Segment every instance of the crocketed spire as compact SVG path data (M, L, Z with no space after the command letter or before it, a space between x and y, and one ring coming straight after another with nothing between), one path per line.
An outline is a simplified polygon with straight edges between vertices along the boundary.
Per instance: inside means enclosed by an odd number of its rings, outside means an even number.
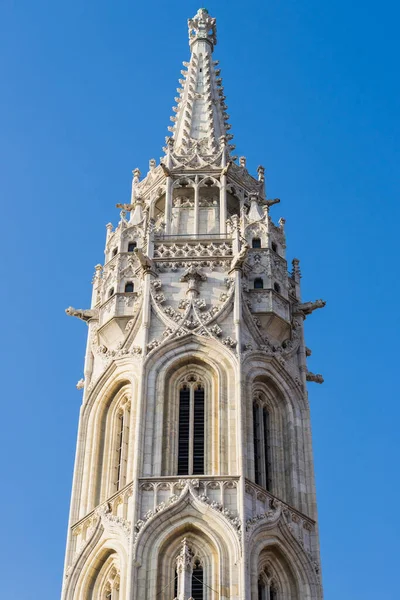
M229 117L227 110L218 61L213 60L212 52L217 42L216 33L216 19L211 17L206 9L200 8L193 19L188 19L189 35L189 43L191 50L190 62L182 63L186 69L181 71L183 78L179 80L180 86L177 90L180 96L175 98L177 104L173 109L175 115L171 117L174 125L168 128L173 134L175 153L184 155L196 152L202 155L214 155L221 150L221 136L228 142L233 136L227 132L232 128L228 123Z

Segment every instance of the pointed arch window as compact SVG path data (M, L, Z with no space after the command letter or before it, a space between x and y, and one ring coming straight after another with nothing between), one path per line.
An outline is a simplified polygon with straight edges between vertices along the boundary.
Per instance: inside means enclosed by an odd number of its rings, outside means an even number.
M137 243L135 242L129 242L128 245L128 252L130 253L134 252L135 248L137 247Z
M127 282L125 286L125 293L133 293L134 291L134 286L133 282Z
M261 239L257 237L256 237L252 239L252 248L261 248Z
M258 583L258 600L280 600L278 596L278 589L276 585L274 580L270 578L270 574L268 577L268 570L262 573L259 578Z
M114 479L113 491L117 491L124 487L126 483L126 468L128 457L128 449L129 427L130 407L129 403L125 403L118 413L115 431L115 442L114 447L115 447L114 470L115 474Z
M178 444L178 475L204 474L204 457L205 405L205 393L203 384L200 383L192 384L184 383L179 392L179 425L178 429L179 433Z
M114 294L114 288L112 288L114 287L110 288L108 295L110 299Z
M271 470L270 466L271 462L270 449L270 415L268 409L261 406L258 401L253 401L253 436L254 458L254 474L255 482L271 492Z
M261 278L255 278L254 283L254 289L262 289L264 288L263 279Z
M199 560L195 560L192 572L192 592L191 597L192 595L193 600L203 600L204 580L203 572L203 568Z

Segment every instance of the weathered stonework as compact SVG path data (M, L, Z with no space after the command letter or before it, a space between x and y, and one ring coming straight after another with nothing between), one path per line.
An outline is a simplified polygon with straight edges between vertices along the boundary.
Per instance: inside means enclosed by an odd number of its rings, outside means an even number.
M288 273L284 218L275 226L269 211L280 199L267 199L264 168L259 166L256 179L246 169L246 157L235 157L220 70L212 55L216 42L216 22L203 8L189 23L190 61L185 62L164 157L159 165L151 158L148 173L142 180L138 168L133 171L131 203L116 205L121 211L118 226L106 225L105 265L96 265L90 309L67 308L66 313L88 323L88 339L83 377L76 386L83 391L62 596L63 600L163 600L199 598L206 600L320 600L322 596L307 381L322 383L322 376L307 371L306 358L311 353L304 344L304 319L326 303L301 301L299 260L295 259ZM181 451L182 389L188 398L188 457ZM204 399L203 417L194 417L195 396L199 391ZM192 444L196 434L202 450ZM182 474L181 456L188 462ZM204 586L195 590L195 580Z

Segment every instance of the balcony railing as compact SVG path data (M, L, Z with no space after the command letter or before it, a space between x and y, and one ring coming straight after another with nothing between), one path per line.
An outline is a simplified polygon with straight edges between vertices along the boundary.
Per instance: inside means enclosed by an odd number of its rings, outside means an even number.
M212 239L221 240L230 240L231 236L221 233L216 233L194 234L169 234L159 233L155 235L155 240L160 241L158 240L173 241L174 239L183 240L214 240Z

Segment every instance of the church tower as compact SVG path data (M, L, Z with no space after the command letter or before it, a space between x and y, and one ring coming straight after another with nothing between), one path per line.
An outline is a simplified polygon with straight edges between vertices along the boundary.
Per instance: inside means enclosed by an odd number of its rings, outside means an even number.
M191 59L183 64L170 131L160 163L151 158L148 173L142 178L139 169L134 170L130 203L116 206L121 210L118 226L106 225L105 263L95 267L91 308L65 311L87 323L88 337L83 379L77 385L83 392L72 494L62 600L321 600L320 562L307 381L322 382L322 376L309 373L303 327L305 318L326 303L301 301L299 260L294 259L289 273L286 258L285 220L273 221L270 208L280 201L268 199L263 167L258 167L256 178L247 171L245 157L235 157L220 67L213 54L216 43L216 21L202 8L188 24Z

